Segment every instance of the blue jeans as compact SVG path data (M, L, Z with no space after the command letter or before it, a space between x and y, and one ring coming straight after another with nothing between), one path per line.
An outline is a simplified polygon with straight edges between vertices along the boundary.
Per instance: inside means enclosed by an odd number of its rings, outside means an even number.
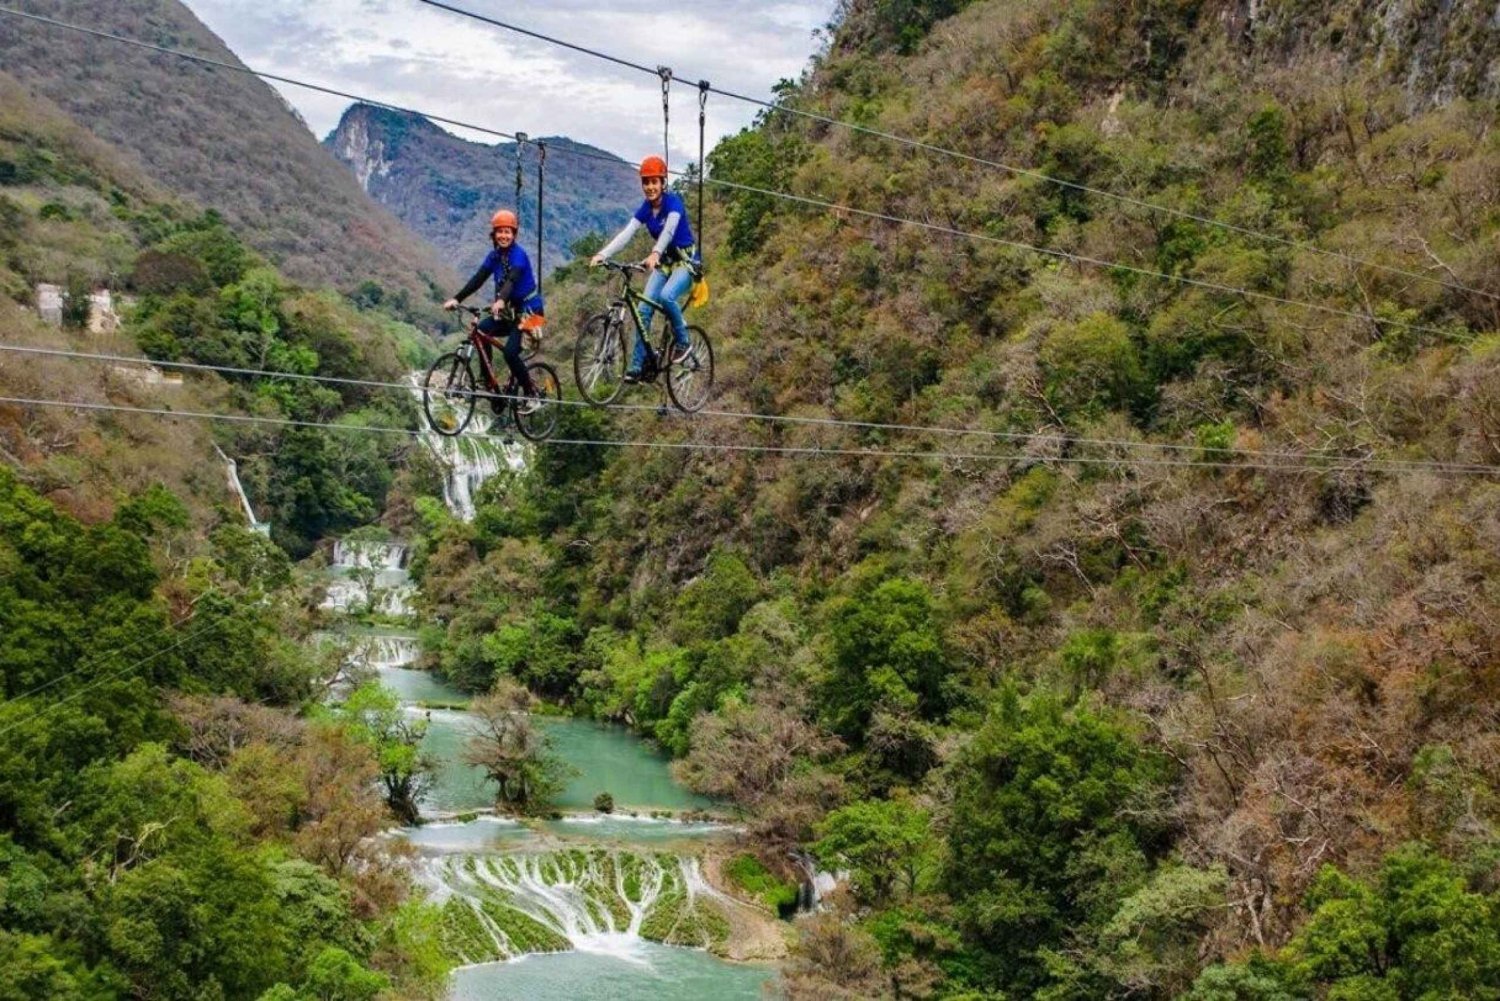
M659 302L673 329L677 346L686 347L690 342L680 302L691 289L693 274L687 265L677 265L668 275L660 268L653 272L646 284L643 293L647 298ZM645 339L638 335L636 341L631 367L632 371L639 372L643 368L647 354L647 345ZM643 303L638 309L643 329L649 330L655 312L652 306Z

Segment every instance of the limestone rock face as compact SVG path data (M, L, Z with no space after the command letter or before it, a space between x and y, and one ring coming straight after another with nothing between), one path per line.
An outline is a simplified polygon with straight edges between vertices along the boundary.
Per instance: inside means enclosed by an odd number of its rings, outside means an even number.
M517 143L483 144L460 139L422 117L357 103L348 109L336 129L324 140L325 147L351 172L363 190L439 251L445 262L464 275L471 272L487 249L488 219L497 208L514 206ZM569 259L568 245L592 231L610 235L622 225L640 198L635 172L630 162L609 163L610 153L561 138L544 138L548 150L545 169L543 266L549 268ZM524 248L536 255L536 144L522 146L523 191L519 210Z

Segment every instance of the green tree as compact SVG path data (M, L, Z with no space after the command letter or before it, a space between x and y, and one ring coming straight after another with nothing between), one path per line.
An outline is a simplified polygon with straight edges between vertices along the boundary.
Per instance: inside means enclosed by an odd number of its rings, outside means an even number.
M998 707L953 764L953 798L944 881L970 939L997 959L1006 982L1018 991L1037 988L1045 981L1039 952L1062 945L1065 936L1101 925L1113 915L1122 899L1142 885L1150 858L1161 850L1164 825L1158 802L1171 775L1164 757L1141 746L1122 722L1040 692L1024 699L1007 690Z
M471 703L472 735L464 745L462 755L464 762L481 769L496 786L497 803L509 809L521 812L534 812L544 807L561 788L571 769L552 753L549 739L526 711L531 700L527 692L513 681L503 678L489 694L476 699Z
M943 685L949 666L930 591L924 583L899 577L884 581L862 595L835 599L829 611L830 662L823 686L823 707L835 732L851 740L861 740L877 708L916 713L931 720L943 711Z
M848 868L856 894L871 904L879 907L889 902L894 888L899 884L908 896L915 894L933 858L933 837L930 813L905 800L866 800L843 806L817 825L818 840L813 849L824 865L834 869Z
M1107 409L1130 409L1141 402L1148 385L1137 348L1125 323L1108 314L1099 311L1075 323L1060 323L1048 334L1039 351L1048 396L1059 409L1093 415Z
M419 801L433 780L434 761L420 748L427 729L427 723L409 717L395 693L376 682L370 682L355 689L334 711L335 717L345 723L352 735L372 748L378 763L387 801L393 813L405 823L413 824L419 821Z
M1338 998L1404 1001L1425 1001L1443 998L1500 999L1500 898L1470 892L1455 867L1424 845L1408 845L1389 855L1372 881L1357 880L1328 865L1321 871L1307 898L1313 916L1282 953L1296 977Z

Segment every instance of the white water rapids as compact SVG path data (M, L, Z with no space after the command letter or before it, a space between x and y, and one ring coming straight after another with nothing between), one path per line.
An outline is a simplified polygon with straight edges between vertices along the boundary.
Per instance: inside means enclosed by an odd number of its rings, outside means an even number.
M422 441L444 470L443 499L449 510L463 521L471 521L476 513L474 496L486 481L502 471L521 472L526 466L526 449L520 441L508 442L486 437L492 427L489 416L477 407L469 426L458 436L444 436L432 430L422 409L422 373L412 373L412 379Z

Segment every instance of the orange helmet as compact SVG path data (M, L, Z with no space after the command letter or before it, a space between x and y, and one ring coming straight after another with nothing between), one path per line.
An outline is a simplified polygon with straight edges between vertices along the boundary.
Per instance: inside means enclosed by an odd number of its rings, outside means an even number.
M500 228L509 228L514 232L518 232L519 228L516 214L509 210L503 209L498 211L492 216L491 223L491 231Z
M652 155L647 157L641 162L639 172L642 179L655 177L665 180L669 174L666 162L659 156Z

